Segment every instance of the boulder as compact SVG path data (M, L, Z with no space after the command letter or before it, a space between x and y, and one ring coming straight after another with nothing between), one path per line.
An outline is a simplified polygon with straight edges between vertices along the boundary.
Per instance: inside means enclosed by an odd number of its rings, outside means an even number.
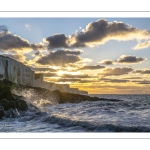
M12 100L15 101L16 100L12 93L11 92L10 87L4 87L0 89L0 101L3 99L7 99L8 101Z
M28 105L27 105L26 101L22 100L18 100L17 107L18 110L21 111L27 111L28 109Z
M5 109L3 110L8 110L10 108L9 101L8 100L4 98L4 100L3 98L0 102L0 106L1 106Z

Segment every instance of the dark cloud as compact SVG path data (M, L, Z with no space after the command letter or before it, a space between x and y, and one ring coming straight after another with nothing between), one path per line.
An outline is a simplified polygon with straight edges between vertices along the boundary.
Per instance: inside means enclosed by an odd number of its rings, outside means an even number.
M19 36L13 34L8 31L3 26L3 29L1 25L0 30L3 32L0 32L0 50L22 50L41 49L45 48L43 44L38 44L30 43L26 40L22 38Z
M122 64L120 63L125 64L138 63L142 62L146 60L146 58L139 57L128 55L124 55L120 56L121 57L117 60L112 61L114 60L110 60L106 59L108 60L103 60L100 62L98 62L104 65L111 65L115 63L119 63Z
M61 76L64 78L89 78L91 77L87 74L82 74L84 75L81 74L77 75L65 74Z
M144 80L142 81L133 81L131 82L135 82L139 84L150 84L150 80Z
M57 77L58 76L57 73L43 73L44 77Z
M92 22L87 25L85 29L80 32L78 31L73 34L72 35L67 37L65 34L56 34L52 36L50 36L46 38L46 42L48 42L48 47L49 49L58 48L66 48L70 47L75 48L82 47L91 46L99 44L103 44L110 40L114 40L123 41L137 39L148 39L150 34L149 31L137 29L128 24L121 22L113 21L115 22L108 22L107 20L101 19L94 22Z
M105 78L101 78L100 81L108 82L117 83L125 83L130 81L131 80L118 79L113 79Z
M70 39L70 43L72 46L73 47L80 47L89 46L95 44L103 44L108 41L111 40L119 40L119 41L123 40L123 41L135 39L148 39L150 34L148 31L144 30L140 30L131 26L131 25L126 24L126 23L114 21L115 22L109 22L106 20L101 19L97 21L89 23L86 27L86 29L73 35L72 36Z
M150 74L150 69L138 69L140 70L135 70L134 73L146 74Z
M94 70L106 68L103 66L97 65L95 66L85 66L81 68L77 69L80 70Z
M132 79L130 80L135 79L143 79L140 77L128 77L124 78L121 79L130 79L128 80Z
M77 50L76 51L64 50L56 50L58 51L51 52L46 56L40 58L37 62L37 63L45 65L60 66L71 63L74 63L80 61L81 59L78 55L82 54L81 53L81 51Z
M109 59L105 60L102 60L100 63L104 65L113 65L114 61L113 63L113 60L107 60Z
M133 80L132 82L139 83L137 82L141 82L141 80Z
M66 79L73 79L71 78L76 79L77 79L77 80L81 78L91 78L88 74L80 75L75 75L67 74L63 74L61 77L61 78ZM57 73L44 73L45 78L46 77L59 76Z
M139 57L127 55L123 55L115 62L120 63L137 63L142 62L147 59Z
M67 39L69 39L63 34L54 34L56 35L50 36L47 38L46 39L47 43L48 41L48 47L49 49L58 48L63 48L61 47L66 48L68 47L67 43Z
M50 68L32 68L33 71L42 72L48 71L52 72L56 72L57 70Z
M58 79L57 82L72 82L83 83L87 83L100 82L97 80L82 80L78 78L60 78L62 79Z
M42 55L40 51L37 51L33 54L36 56L40 56L41 58Z
M99 73L98 75L103 75L107 76L116 75L117 76L127 74L132 71L134 70L131 68L123 67L125 68L107 68L103 70L103 73Z
M88 83L99 82L98 80L82 80L77 83Z
M137 84L150 84L150 81L142 81Z

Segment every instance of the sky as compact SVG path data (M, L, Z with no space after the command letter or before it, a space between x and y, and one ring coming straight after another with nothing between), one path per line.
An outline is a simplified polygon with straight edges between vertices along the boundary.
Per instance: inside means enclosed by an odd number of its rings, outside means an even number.
M53 82L61 84L68 84L73 88L78 88L81 90L85 90L89 92L89 94L150 94L150 22L150 18L96 18L91 18L0 18L0 54L14 59L30 67L38 73L44 73L44 80L48 82Z

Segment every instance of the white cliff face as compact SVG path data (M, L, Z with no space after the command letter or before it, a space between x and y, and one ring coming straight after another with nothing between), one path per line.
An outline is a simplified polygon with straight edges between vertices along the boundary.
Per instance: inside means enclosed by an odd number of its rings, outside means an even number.
M25 85L29 86L33 86L34 76L34 71L30 70L32 69L19 62L17 62L17 61L7 57L1 56L0 57L0 75L1 79L7 79L17 84Z
M85 91L81 91L77 88L70 88L70 86L66 84L57 84L44 81L43 80L43 74L35 74L35 72L31 70L31 68L26 66L20 62L17 61L8 57L7 57L0 55L0 80L4 79L8 79L10 81L14 82L14 83L23 85L35 87L39 87L47 89L51 91L58 90L62 91L60 92L65 92L79 94L87 94L89 93Z

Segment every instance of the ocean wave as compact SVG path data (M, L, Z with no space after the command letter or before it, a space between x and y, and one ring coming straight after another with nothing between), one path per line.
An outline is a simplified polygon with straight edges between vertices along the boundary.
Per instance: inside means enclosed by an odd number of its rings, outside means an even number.
M65 118L59 118L55 116L48 116L46 117L41 120L42 122L46 122L52 124L57 124L64 128L68 128L77 127L83 130L81 131L83 132L150 132L150 128L149 127L141 126L125 126L110 124L93 124L89 122L80 121L72 120Z

